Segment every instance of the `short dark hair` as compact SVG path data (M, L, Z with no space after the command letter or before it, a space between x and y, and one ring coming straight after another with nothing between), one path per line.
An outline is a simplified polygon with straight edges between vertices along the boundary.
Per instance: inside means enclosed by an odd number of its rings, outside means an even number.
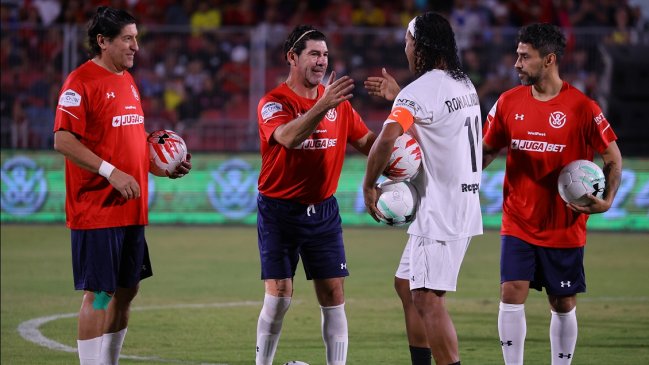
M125 10L111 8L104 6L97 7L96 13L88 24L88 34L89 52L92 58L93 57L101 54L101 49L97 42L97 35L101 34L105 37L111 40L120 34L120 33L125 26L131 24L136 24L136 19Z
M560 28L552 24L546 23L536 23L522 27L519 32L518 35L517 43L523 43L530 44L534 49L538 50L541 56L543 57L551 53L555 54L557 58L557 63L562 57L566 47L566 38Z
M460 62L454 33L448 20L438 13L432 12L428 12L416 17L414 26L416 37L414 34L415 48L415 74L419 76L435 68L442 69L446 72L454 79L459 81L468 79L467 75L462 71Z
M315 28L309 25L297 25L289 35L285 41L283 49L284 51L284 58L288 61L287 53L292 50L298 55L306 48L306 41L311 40L326 41L326 36L321 32Z

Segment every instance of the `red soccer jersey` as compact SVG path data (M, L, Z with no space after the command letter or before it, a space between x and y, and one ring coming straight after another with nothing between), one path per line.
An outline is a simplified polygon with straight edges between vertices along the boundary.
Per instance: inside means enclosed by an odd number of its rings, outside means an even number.
M71 132L80 138L80 142L100 157L136 179L141 189L141 196L137 199L127 200L101 175L87 171L66 159L66 222L68 227L74 229L90 229L134 225L143 225L148 223L148 152L142 107L139 94L132 76L126 71L121 75L115 74L99 66L92 61L88 61L71 73L62 87L55 119L54 131L63 130Z
M497 149L508 147L503 194L503 213L501 234L514 236L536 245L561 248L585 246L587 215L574 212L568 208L559 195L557 181L560 170L571 161L579 159L593 160L594 152L602 153L617 137L597 104L565 81L559 95L551 100L543 102L533 98L530 86L520 86L503 93L489 113L484 129L484 143Z
M286 148L276 142L272 137L274 130L280 125L288 123L308 111L324 93L324 85L318 87L318 99L308 99L297 95L284 83L264 96L258 104L258 122L261 147L262 164L258 184L258 191L268 197L295 201L306 204L318 203L333 195L336 191L344 160L347 142L358 140L370 131L348 101L343 102L335 108L330 109L312 134L300 145L291 149Z

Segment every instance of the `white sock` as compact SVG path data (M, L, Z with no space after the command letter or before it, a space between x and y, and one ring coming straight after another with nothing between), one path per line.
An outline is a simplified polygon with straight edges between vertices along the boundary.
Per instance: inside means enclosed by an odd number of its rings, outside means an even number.
M284 316L290 305L291 301L291 297L276 297L265 293L264 303L259 316L257 330L256 355L256 365L272 365L277 346L280 336Z
M572 310L566 313L558 313L551 310L550 337L552 359L551 361L552 365L567 365L571 364L577 340L578 329L576 313L576 308L573 308Z
M322 334L326 350L326 360L327 365L345 365L348 345L348 329L346 316L343 304L329 307L321 307L322 319Z
M80 365L100 365L100 352L102 344L102 337L96 337L96 338L85 340L77 340L78 348L78 353L80 361Z
M126 328L114 333L107 333L102 336L102 343L100 355L101 365L117 365L120 353L124 339L128 328Z
M523 365L524 345L526 334L526 321L524 309L524 304L507 304L501 302L499 307L498 328L505 365Z

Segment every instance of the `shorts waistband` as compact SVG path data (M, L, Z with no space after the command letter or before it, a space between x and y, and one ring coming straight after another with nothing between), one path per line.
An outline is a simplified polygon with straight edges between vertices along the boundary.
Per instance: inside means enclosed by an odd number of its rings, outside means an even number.
M304 207L304 209L310 206L317 207L321 205L329 203L336 198L333 195L319 202L315 203L307 203L296 201L281 199L268 197L258 192L258 199L262 199L267 201L271 201L277 204L290 207Z

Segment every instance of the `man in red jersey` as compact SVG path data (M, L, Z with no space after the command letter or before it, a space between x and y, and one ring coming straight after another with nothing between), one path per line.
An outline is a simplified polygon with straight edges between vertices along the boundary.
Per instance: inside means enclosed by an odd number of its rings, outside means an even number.
M148 191L149 155L139 92L131 75L127 70L133 66L134 55L138 51L136 19L124 11L100 6L88 27L88 38L92 59L83 64L69 75L62 88L56 112L54 149L66 156L66 224L71 230L73 271L76 290L84 290L78 325L78 352L81 365L116 364L127 329L130 304L138 291L139 281L152 275L147 245L144 235L144 227L148 222ZM188 173L191 168L189 153L186 160L168 177L176 178Z
M265 296L257 327L256 365L272 364L281 331L283 318L289 307L293 293L293 279L300 256L308 279L313 281L322 316L322 334L326 349L327 365L341 365L346 363L348 336L346 315L344 309L343 278L348 275L338 204L334 196L344 160L347 142L367 156L375 137L348 101L352 96L353 80L346 76L336 79L332 70L326 85L321 84L328 66L328 50L324 34L310 26L300 25L293 30L284 43L284 54L290 69L287 80L264 96L258 104L258 117L262 162L258 185L258 241L261 263L261 277L265 283Z
M484 127L483 152L483 169L493 160L501 149L507 147L506 172L504 181L501 256L501 299L498 322L499 333L505 364L522 364L526 329L524 306L530 287L540 290L545 287L551 309L550 335L552 364L570 364L573 357L577 337L576 294L586 290L583 258L586 239L586 222L590 214L606 212L611 206L621 181L622 158L616 142L617 137L597 104L559 77L558 65L565 48L566 40L560 29L550 24L532 24L522 28L518 34L517 60L515 66L523 85L503 93L489 113ZM567 164L578 159L592 160L596 151L603 159L606 184L603 200L588 194L589 203L582 206L564 203L558 193L557 181L560 170Z

